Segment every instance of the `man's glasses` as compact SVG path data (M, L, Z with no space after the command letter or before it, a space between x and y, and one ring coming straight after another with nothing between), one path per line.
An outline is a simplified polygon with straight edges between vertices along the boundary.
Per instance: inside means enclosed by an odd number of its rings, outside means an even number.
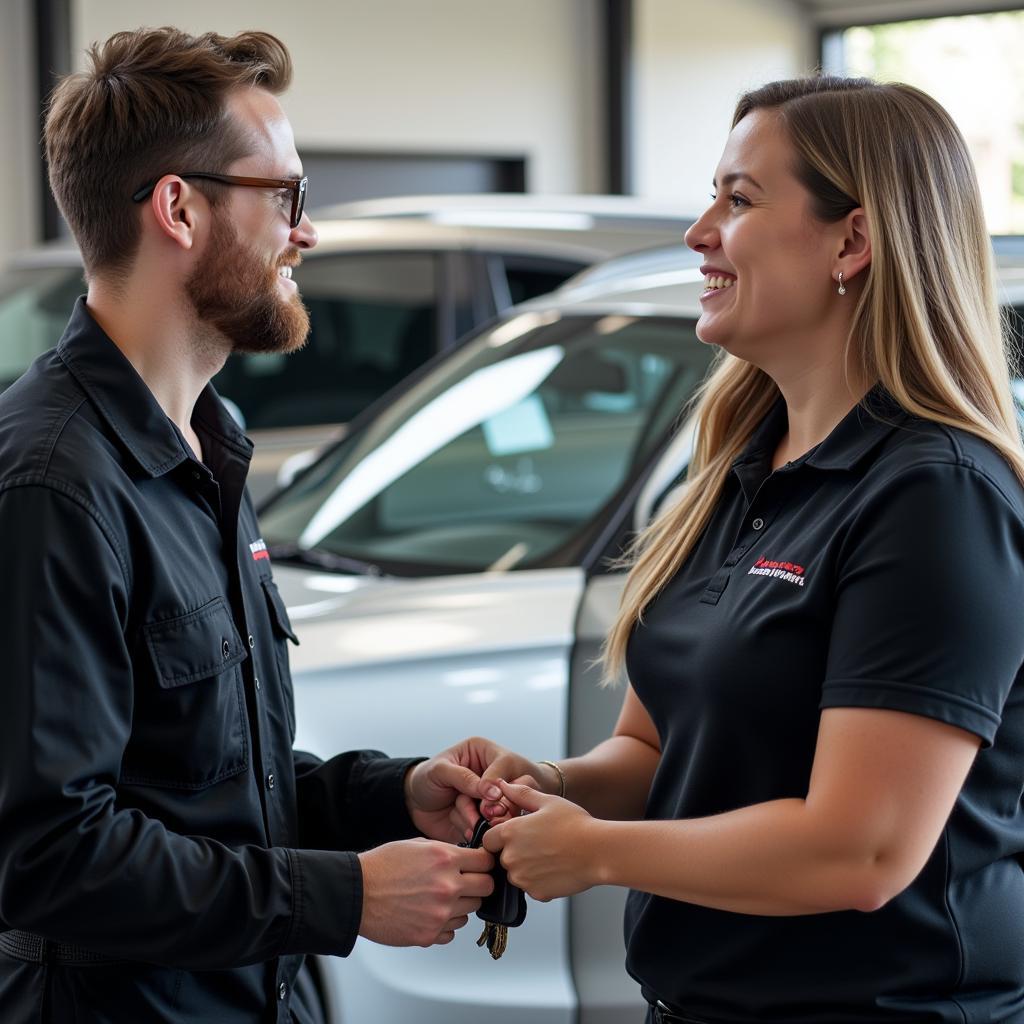
M236 176L205 172L185 172L177 176L184 178L199 178L215 181L223 184L247 187L289 189L292 195L290 225L293 229L297 227L302 217L304 209L308 178L294 179L282 179ZM158 182L154 182L135 192L132 197L133 202L140 202L146 199L154 190Z

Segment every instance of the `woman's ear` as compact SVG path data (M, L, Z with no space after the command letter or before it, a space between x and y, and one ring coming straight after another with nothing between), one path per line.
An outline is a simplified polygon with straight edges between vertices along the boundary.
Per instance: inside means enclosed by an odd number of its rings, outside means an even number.
M833 271L833 277L841 270L845 281L850 281L870 264L872 255L870 229L865 211L859 207L850 212L842 221L843 232L840 242L840 248Z

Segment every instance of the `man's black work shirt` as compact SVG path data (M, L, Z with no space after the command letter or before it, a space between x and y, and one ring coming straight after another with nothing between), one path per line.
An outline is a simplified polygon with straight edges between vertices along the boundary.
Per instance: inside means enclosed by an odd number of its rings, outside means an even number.
M1024 688L1016 683L1024 660L1024 495L1010 468L994 450L971 435L904 415L877 391L850 413L814 451L772 473L771 458L786 427L786 409L780 401L736 462L712 520L687 563L652 605L630 642L627 659L630 679L658 729L663 751L648 803L647 818L665 820L704 817L769 800L806 797L822 708L843 707L891 709L938 719L980 736L982 747L935 850L917 880L882 909L788 917L746 916L632 892L627 906L628 967L650 996L706 1021L862 1024L867 1021L1024 1022L1024 876L1018 859L1024 847Z
M353 852L412 832L401 783L408 763L365 751L340 755L325 764L293 751L294 715L286 642L294 639L244 483L252 448L209 386L199 398L192 421L206 461L198 462L133 367L93 320L81 299L57 349L41 357L0 399L0 626L4 656L3 713L0 717L0 927L29 933L109 959L84 965L25 963L0 947L0 1018L16 1022L19 993L34 991L56 1021L290 1021L291 987L303 953L347 954L354 943L362 909L361 872Z

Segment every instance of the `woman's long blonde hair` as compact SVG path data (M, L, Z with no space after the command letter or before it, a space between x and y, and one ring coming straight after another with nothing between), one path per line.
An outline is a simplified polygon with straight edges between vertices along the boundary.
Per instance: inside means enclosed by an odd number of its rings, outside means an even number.
M851 380L878 380L906 412L970 432L996 447L1024 483L1024 456L1010 386L1006 345L997 302L992 253L973 166L962 136L946 111L927 94L906 85L821 76L771 83L740 98L732 126L756 109L776 110L797 154L796 175L810 192L813 212L823 221L834 222L861 206L867 215L873 255L853 317L846 355ZM616 620L602 652L605 682L618 678L623 667L628 639L646 609L689 556L717 504L733 460L742 452L754 429L780 395L768 374L736 357L724 355L696 397L697 441L682 499L660 515L634 542L627 556L632 565Z

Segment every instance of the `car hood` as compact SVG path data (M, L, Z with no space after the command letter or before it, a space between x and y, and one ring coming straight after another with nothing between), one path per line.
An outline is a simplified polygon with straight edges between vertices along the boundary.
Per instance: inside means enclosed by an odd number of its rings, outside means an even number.
M579 567L500 573L482 573L412 579L353 576L279 565L273 571L301 646L291 649L292 670L303 671L410 660L418 661L534 648L563 647L572 643L575 619L584 584L584 573Z

